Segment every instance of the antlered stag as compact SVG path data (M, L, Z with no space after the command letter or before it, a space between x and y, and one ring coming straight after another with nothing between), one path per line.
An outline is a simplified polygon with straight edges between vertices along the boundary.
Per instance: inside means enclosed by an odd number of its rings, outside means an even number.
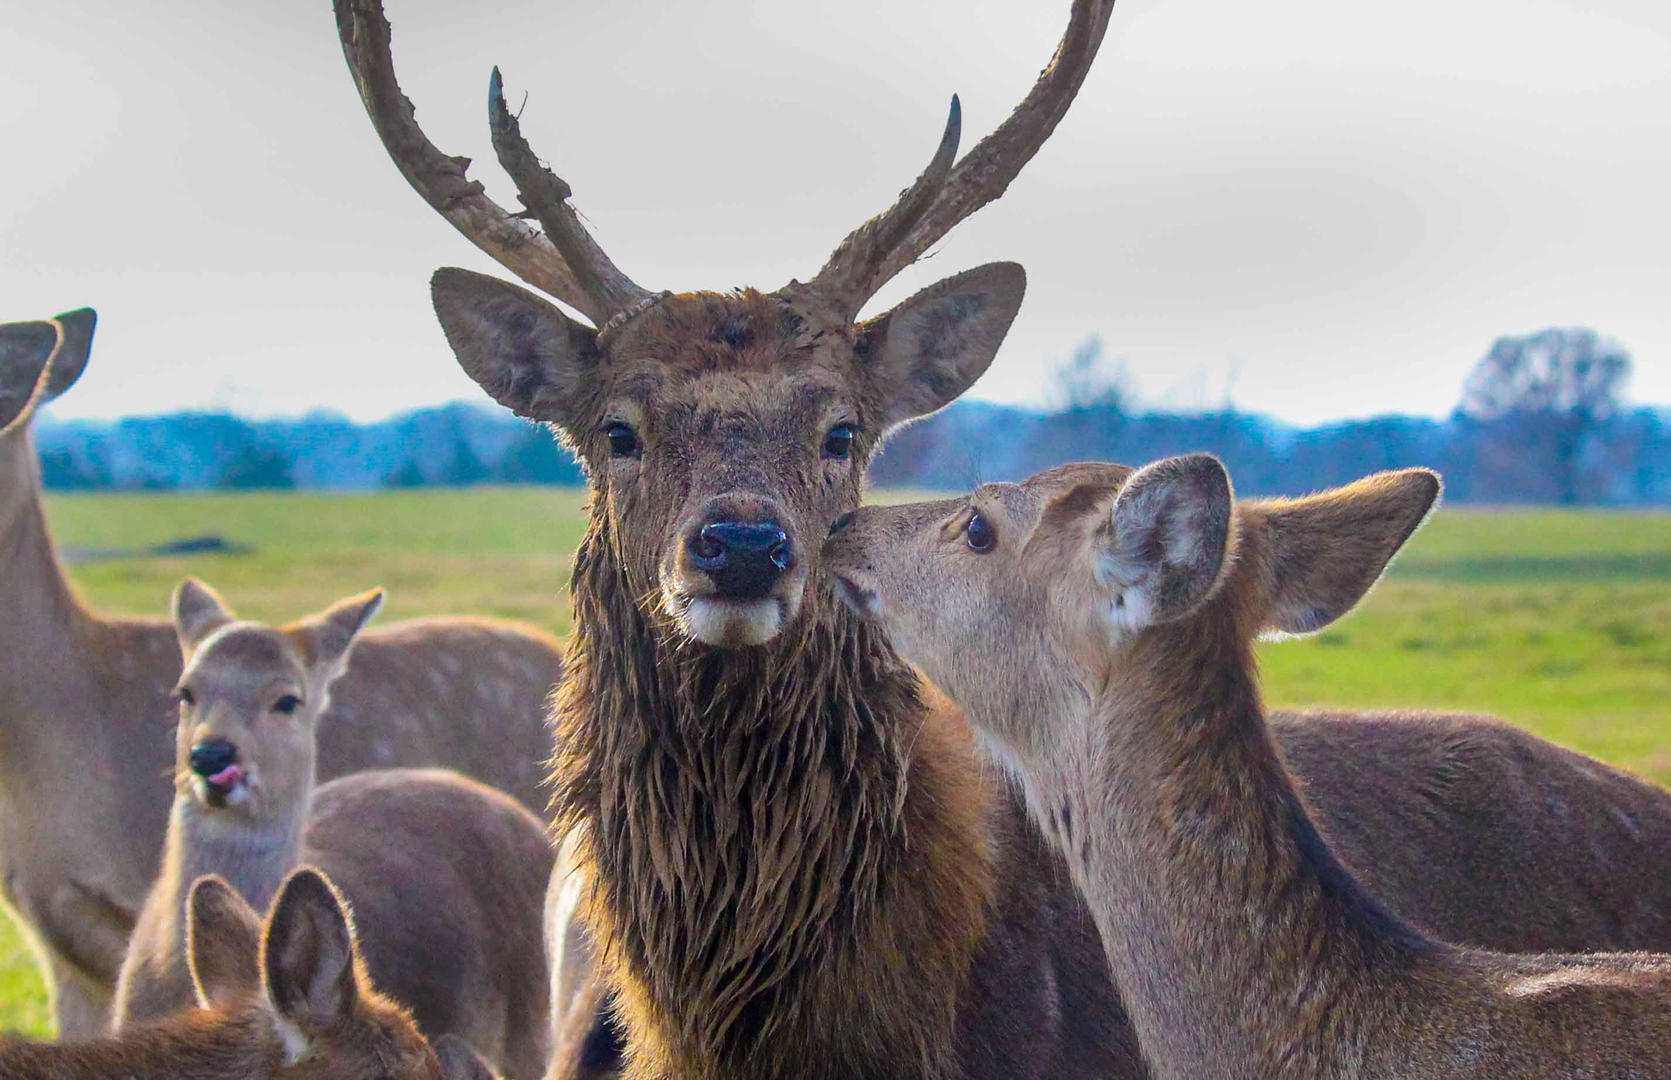
M84 308L50 320L0 325L0 613L0 878L6 898L36 935L47 960L59 1033L65 1037L102 1032L129 934L156 872L170 804L163 778L172 771L171 714L181 658L173 627L166 619L107 618L81 604L59 565L41 502L40 477L28 426L37 407L70 389L88 363L96 315ZM494 619L416 619L372 631L358 644L352 664L335 687L319 733L321 774L326 779L369 767L445 765L509 792L533 810L544 810L541 760L550 754L545 702L561 671L560 645L552 636L530 627Z
M593 499L572 585L577 625L557 706L556 814L587 884L581 905L629 1044L627 1073L636 1080L778 1077L1099 1077L1137 1075L1142 1067L1087 912L1013 796L984 782L961 717L835 598L817 553L832 522L859 504L863 469L886 431L947 404L985 371L1014 315L1025 283L1019 266L998 263L959 274L860 324L853 321L867 297L962 219L999 195L1054 129L1083 81L1109 22L1110 3L1078 0L1058 52L1016 112L959 162L957 109L929 166L890 209L849 235L811 281L760 291L660 293L637 286L599 251L567 201L570 189L536 160L506 106L497 72L490 81L489 117L495 151L545 235L489 200L464 167L427 141L393 75L389 27L376 0L336 0L338 26L348 64L379 136L409 183L464 234L518 275L590 317L587 327L526 290L463 270L443 269L432 278L433 304L462 366L500 403L557 427L587 467ZM1373 759L1422 749L1390 725L1338 743L1317 723L1318 769L1348 781ZM1531 934L1619 932L1569 887ZM1458 813L1537 849L1533 828L1461 791ZM1412 791L1360 812L1423 821ZM1433 906L1457 912L1473 899L1452 893ZM1368 846L1413 842L1384 832Z

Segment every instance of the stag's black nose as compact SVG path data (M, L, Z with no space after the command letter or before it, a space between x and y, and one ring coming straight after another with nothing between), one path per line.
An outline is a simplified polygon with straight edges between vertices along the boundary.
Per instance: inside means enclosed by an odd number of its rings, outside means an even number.
M206 778L218 775L236 762L237 752L235 745L226 739L212 738L198 743L191 748L189 759L190 768L193 772Z
M784 529L775 523L747 524L729 521L704 524L690 539L688 546L692 564L707 575L716 587L718 598L751 601L765 597L780 577L794 564L793 545Z

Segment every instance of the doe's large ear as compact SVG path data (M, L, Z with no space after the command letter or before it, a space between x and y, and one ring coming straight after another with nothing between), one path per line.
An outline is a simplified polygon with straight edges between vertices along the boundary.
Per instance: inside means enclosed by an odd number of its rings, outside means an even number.
M281 888L268 919L260 956L266 994L291 1061L303 1055L313 1038L351 1015L358 1001L357 957L354 933L347 906L329 880L317 869L302 867L293 872Z
M521 416L565 425L570 422L580 381L599 366L597 331L571 320L550 303L525 290L492 277L456 268L444 268L434 273L431 282L432 301L446 337L462 367L492 398Z
M39 402L43 391L42 377L62 339L62 327L51 321L31 321L0 325L0 431L4 431L27 418Z
M176 586L171 606L176 632L183 652L189 653L217 630L235 621L234 613L211 587L195 578L185 578Z
M82 308L55 316L54 320L63 330L63 341L52 356L45 396L46 401L53 400L69 389L82 376L89 358L97 317L93 308Z
M1443 492L1439 475L1424 468L1374 474L1347 486L1304 498L1251 502L1249 520L1260 522L1270 563L1270 606L1266 626L1284 634L1302 634L1319 630L1351 610L1377 582L1396 553L1427 518Z
M1222 464L1209 454L1196 454L1164 459L1146 466L1131 475L1115 498L1101 570L1103 579L1114 589L1112 620L1119 629L1133 631L1184 616L1208 597L1224 569L1229 545L1233 503L1230 480Z
M1004 261L977 267L931 286L859 328L859 352L871 385L883 402L883 430L934 412L953 401L987 370L1019 309L1027 282L1021 265Z
M261 985L259 961L262 929L261 918L236 890L220 876L210 875L198 878L191 887L188 899L187 955L190 973L199 1005L206 1008L226 1007L259 991Z
M385 595L382 589L375 589L340 601L318 614L302 621L300 628L307 640L309 656L314 663L329 666L335 673L340 671L358 634L382 607Z

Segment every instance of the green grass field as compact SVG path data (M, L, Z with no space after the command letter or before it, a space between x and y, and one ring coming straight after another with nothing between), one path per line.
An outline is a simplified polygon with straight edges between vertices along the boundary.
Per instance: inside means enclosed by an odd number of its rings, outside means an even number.
M1413 706L1495 712L1545 736L1671 784L1671 514L1447 509L1419 534L1389 577L1355 615L1317 637L1262 647L1267 694L1274 705ZM569 627L566 591L570 558L583 526L578 492L476 489L345 495L107 495L54 497L48 508L60 544L86 548L143 546L194 534L217 533L254 546L252 554L88 562L71 570L89 602L108 611L162 614L174 582L188 573L209 581L249 618L289 619L376 584L391 590L383 620L435 613L484 613L524 619L565 634ZM44 992L31 955L10 924L0 918L0 1030L48 1031Z

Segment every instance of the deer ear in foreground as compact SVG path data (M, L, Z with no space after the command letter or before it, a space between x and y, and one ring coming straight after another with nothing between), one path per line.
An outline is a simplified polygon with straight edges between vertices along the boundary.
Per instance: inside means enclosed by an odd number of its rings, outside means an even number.
M261 983L259 957L263 923L253 908L221 877L210 875L195 880L188 899L188 950L190 973L201 1008L223 1008L259 990Z
M43 377L54 353L62 339L62 329L52 321L32 321L0 325L0 432L10 430L13 425L27 419L43 395Z
M296 870L279 891L262 945L261 966L265 990L279 1023L290 1061L298 1060L318 1038L353 1015L360 993L353 930L346 903L319 872L306 867Z

